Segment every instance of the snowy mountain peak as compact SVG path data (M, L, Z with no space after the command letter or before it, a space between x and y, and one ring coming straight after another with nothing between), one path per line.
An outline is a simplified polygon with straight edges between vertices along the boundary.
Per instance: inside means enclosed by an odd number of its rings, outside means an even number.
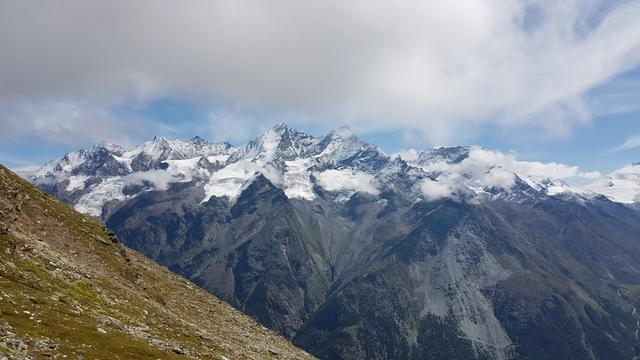
M321 152L319 156L323 161L336 164L354 157L358 157L358 153L362 156L374 156L377 154L383 155L382 151L376 146L368 143L355 136L347 126L342 126L323 137L319 145Z
M271 129L267 130L267 132L270 131L276 132L277 133L282 134L288 131L292 130L286 123L282 122L273 126Z
M241 147L239 151L231 156L231 161L235 161L243 159L259 161L263 163L279 163L286 160L292 160L299 157L303 157L307 156L315 150L318 140L314 137L290 128L286 124L281 123L263 132L255 139Z
M126 152L123 156L134 160L136 157L148 159L155 161L176 160L180 160L192 158L199 156L211 156L224 154L228 154L233 147L227 143L210 143L197 136L191 139L168 139L163 136L155 136L153 140L145 143Z
M151 155L158 156L156 157L161 157L163 152L168 152L172 149L166 137L162 136L155 136L151 142L151 143L146 146L145 147L144 151Z
M329 135L333 137L338 137L344 139L350 138L350 137L354 136L354 135L351 130L347 125L344 125L340 127L331 131Z
M196 146L203 146L207 144L207 141L202 138L198 136L195 136L188 141Z
M102 141L97 145L93 148L103 148L107 150L111 153L118 155L120 155L124 152L124 148L119 145L116 144L108 141Z
M267 147L273 146L277 146L281 141L288 139L293 139L307 137L312 137L310 136L290 127L284 123L280 123L262 132L254 141L263 145Z
M231 155L230 161L234 162L242 159L277 164L287 161L304 158L313 158L320 163L338 163L355 155L360 152L367 151L382 152L375 146L356 138L348 127L344 126L334 130L322 137L315 137L291 128L285 124L281 123L263 132L255 139L240 148L238 152Z
M468 157L473 150L482 149L468 144L467 146L439 147L418 152L415 163L421 166L437 162L445 162L451 164L459 163Z

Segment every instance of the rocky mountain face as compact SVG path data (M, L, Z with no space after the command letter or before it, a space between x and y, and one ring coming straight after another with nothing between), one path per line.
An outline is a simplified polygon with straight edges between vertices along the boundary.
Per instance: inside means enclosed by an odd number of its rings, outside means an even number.
M78 213L49 195L37 190L13 173L0 165L0 359L43 359L47 358L104 359L313 359L310 355L296 348L292 344L217 298L120 243L116 235L95 219Z
M100 217L127 244L220 297L322 359L637 359L640 328L640 212L632 194L639 191L630 170L608 176L615 180L606 192L572 188L560 179L540 176L539 163L520 162L477 147L434 148L420 152L410 159L392 157L341 128L321 137L310 136L280 124L238 149L227 144L209 144L200 139L184 140L157 139L128 151L108 143L56 159L31 177L32 182L86 213Z

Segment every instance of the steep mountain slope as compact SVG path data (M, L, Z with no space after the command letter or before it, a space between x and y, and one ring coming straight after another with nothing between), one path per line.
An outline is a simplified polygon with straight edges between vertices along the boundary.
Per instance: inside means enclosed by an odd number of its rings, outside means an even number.
M152 169L117 175L84 174L83 182L76 181L72 170L39 172L32 181L80 209L85 200L97 195L103 208L93 207L124 242L222 298L323 359L630 359L638 355L640 274L640 212L637 206L613 202L604 196L571 188L546 170L560 166L520 162L511 157L474 147L437 148L423 151L410 161L391 157L342 128L322 137L309 136L280 124L240 148L225 147L225 161L202 167L203 158L158 161ZM119 184L114 193L100 192L106 184ZM127 156L121 156L120 163L128 164Z
M16 359L49 357L154 359L165 358L240 359L300 359L313 358L216 298L121 244L116 236L95 219L81 215L51 197L31 187L27 182L0 165L0 358Z

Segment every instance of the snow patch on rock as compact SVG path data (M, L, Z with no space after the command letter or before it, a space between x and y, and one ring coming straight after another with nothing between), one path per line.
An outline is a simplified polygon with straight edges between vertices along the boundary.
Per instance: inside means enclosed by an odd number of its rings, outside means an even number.
M93 216L97 217L101 216L104 205L111 200L124 200L126 197L122 191L125 185L124 179L119 177L105 178L102 182L92 187L90 192L82 196L78 201L74 207L78 211Z
M281 183L279 174L274 170L266 166L262 166L249 160L240 160L240 161L230 164L212 174L209 180L204 186L206 196L201 202L207 202L212 196L221 197L227 197L233 200L239 196L245 186L255 175L259 173L263 175L273 183L277 185Z
M313 185L311 181L311 175L308 169L310 163L310 159L299 159L285 162L286 170L284 174L284 189L285 193L288 198L297 198L311 201L315 199L315 194L313 190Z
M66 191L70 192L84 189L85 185L85 181L90 177L82 175L78 175L76 176L72 176L68 178L69 183L68 184L66 188Z

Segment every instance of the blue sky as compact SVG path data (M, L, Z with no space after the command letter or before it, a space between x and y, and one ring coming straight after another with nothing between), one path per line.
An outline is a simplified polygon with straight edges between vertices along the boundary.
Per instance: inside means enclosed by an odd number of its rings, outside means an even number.
M516 154L519 159L564 163L605 173L640 159L640 120L640 0L562 0L464 0L454 3L438 3L410 0L361 2L332 0L306 7L296 0L282 0L269 6L248 0L193 1L179 8L154 1L142 8L124 0L108 1L97 6L83 1L66 0L63 6L26 0L0 3L0 45L5 55L0 60L0 162L14 168L42 163L69 151L107 140L129 146L162 134L168 137L191 137L197 135L210 140L240 144L256 136L261 131L280 122L317 136L346 123L357 135L391 152L442 145L473 144Z

